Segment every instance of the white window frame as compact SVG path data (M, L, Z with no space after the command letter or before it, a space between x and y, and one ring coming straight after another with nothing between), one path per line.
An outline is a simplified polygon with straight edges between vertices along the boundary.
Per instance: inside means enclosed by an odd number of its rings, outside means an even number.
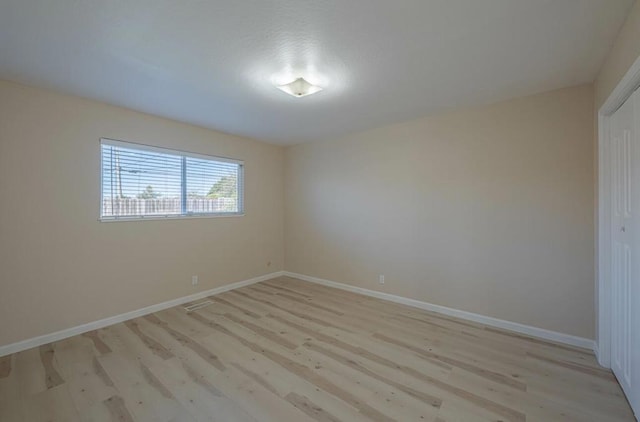
M230 158L197 153L170 148L160 147L137 143L106 138L101 138L99 143L100 165L100 194L99 215L98 220L101 222L136 221L209 218L244 216L244 161ZM179 156L184 158L188 157L237 164L238 166L238 212L202 213L194 213L190 212L178 214L130 216L102 216L104 192L103 189L104 176L103 178L102 145L113 146ZM182 196L186 188L184 175L182 181Z

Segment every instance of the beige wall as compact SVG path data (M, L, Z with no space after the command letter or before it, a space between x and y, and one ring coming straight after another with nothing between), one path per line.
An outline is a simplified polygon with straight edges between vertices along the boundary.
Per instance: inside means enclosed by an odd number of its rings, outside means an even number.
M285 155L285 268L295 272L386 292L485 315L588 338L594 337L593 138L593 86L586 85L394 125L326 142L305 144L287 148ZM380 273L386 276L385 286L377 284Z
M277 147L99 103L5 82L0 84L0 346L226 284L281 270L283 266L283 148ZM230 157L245 160L246 189L245 216L184 220L106 223L97 222L99 210L99 137L107 137ZM199 275L199 288L191 287L191 275Z
M629 13L623 26L619 32L606 60L601 69L595 81L595 103L596 109L599 109L636 59L640 56L640 2L636 1Z

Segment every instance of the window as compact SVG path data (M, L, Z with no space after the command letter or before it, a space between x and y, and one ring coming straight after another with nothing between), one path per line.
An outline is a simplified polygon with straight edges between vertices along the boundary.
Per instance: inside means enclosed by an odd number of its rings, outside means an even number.
M239 215L243 213L243 161L184 152L106 139L101 139L101 220L133 219L231 215Z

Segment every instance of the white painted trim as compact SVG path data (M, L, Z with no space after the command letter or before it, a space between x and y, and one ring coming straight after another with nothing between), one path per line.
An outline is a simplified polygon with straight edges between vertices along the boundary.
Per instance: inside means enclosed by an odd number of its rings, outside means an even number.
M190 220L212 218L218 218L241 217L245 216L245 212L239 213L233 213L230 212L226 213L218 213L196 214L188 214L153 216L122 217L99 217L98 221L102 223L123 222L152 221L181 220Z
M104 137L100 139L100 145L105 145L130 149L147 151L162 154L168 154L176 156L182 156L199 159L224 162L243 166L245 161L232 158L199 153L172 148L158 146L134 142L113 139Z
M281 276L287 276L311 282L402 304L499 328L547 340L592 350L596 347L593 340L552 331L442 306L390 294L367 289L287 271L279 271L250 279L229 284L139 309L85 324L21 341L0 347L0 357L91 331L190 302Z
M36 337L3 346L0 346L0 357L56 341L115 324L152 313L193 301L264 281L284 275L284 271L280 271L233 283L211 289L146 307L107 318Z
M319 284L394 302L430 311L499 328L534 337L586 349L593 350L595 345L593 340L517 323L482 315L446 307L417 300L349 285L319 278L296 273L284 271L283 275Z
M599 364L606 368L610 368L611 305L610 307L611 295L610 279L611 269L610 210L610 182L609 131L609 118L599 113L598 118L599 141L598 146L598 220L597 232L598 240L596 246L596 257L595 261L597 265L596 280L596 290L597 330L596 335L597 351L596 356Z
M631 95L640 85L640 58L639 56L631 66L599 110L599 114L605 116L609 116L615 112Z
M596 277L597 307L597 341L596 354L599 364L610 369L611 329L611 312L612 308L610 278L610 229L609 220L610 187L609 176L610 172L609 159L609 118L632 94L640 85L640 56L632 65L601 107L598 112L598 225L595 232L598 237L595 254L595 261L597 265Z

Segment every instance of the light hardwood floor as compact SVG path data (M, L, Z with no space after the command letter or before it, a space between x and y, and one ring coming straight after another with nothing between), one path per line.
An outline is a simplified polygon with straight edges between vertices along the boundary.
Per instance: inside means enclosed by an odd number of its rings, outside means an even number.
M16 354L0 359L0 421L155 421L381 421L630 421L635 420L613 375L598 366L591 352L535 339L369 297L283 277L212 297L213 305L189 313L178 307Z

